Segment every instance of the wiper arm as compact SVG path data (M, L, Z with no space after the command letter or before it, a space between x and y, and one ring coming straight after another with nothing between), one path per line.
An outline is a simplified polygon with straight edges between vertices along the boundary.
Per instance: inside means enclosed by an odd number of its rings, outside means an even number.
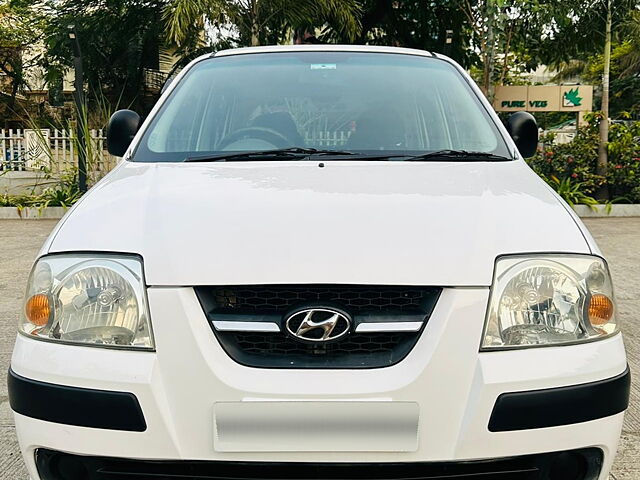
M183 161L188 162L204 162L227 161L233 161L258 158L263 159L267 158L276 159L298 159L318 155L355 155L355 152L337 150L294 147L289 148L275 149L259 151L250 151L237 153L208 155L192 157L188 157Z
M443 159L455 161L456 160L460 161L475 160L500 161L510 161L514 159L486 152L481 152L461 150L455 150L448 149L429 152L423 154L412 156L405 161L425 161L435 159Z
M440 159L444 159L452 161L486 160L491 161L509 161L514 159L485 152L480 152L460 150L448 150L441 150L415 155L407 153L353 154L357 156L353 160L386 160L407 161L424 161Z

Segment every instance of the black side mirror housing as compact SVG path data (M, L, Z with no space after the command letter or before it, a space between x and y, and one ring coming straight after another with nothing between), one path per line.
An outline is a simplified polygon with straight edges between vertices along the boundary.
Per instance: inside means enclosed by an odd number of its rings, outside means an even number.
M521 155L525 158L531 157L536 153L538 142L538 128L536 120L529 112L519 111L512 114L507 120L505 125L508 132L514 141Z
M125 109L116 111L110 118L107 128L106 136L108 152L113 156L123 157L139 128L141 123L141 117L134 111Z

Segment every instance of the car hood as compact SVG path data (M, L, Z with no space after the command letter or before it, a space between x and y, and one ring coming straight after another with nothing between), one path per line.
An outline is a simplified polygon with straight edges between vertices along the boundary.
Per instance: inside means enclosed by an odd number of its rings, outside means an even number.
M66 217L50 242L49 252L80 251L130 252L142 255L148 285L206 285L317 283L434 285L449 286L490 286L496 256L513 253L558 252L590 253L589 246L575 220L545 184L522 161L502 162L380 162L326 161L323 165L312 161L285 162L165 163L155 164L124 162L93 189Z

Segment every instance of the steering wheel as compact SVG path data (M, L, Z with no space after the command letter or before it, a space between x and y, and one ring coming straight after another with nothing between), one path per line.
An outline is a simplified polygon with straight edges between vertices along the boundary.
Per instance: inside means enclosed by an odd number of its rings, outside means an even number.
M285 135L273 129L262 127L253 126L251 127L241 128L225 136L219 143L217 149L224 150L229 145L237 141L248 138L259 139L271 144L276 148L285 148L294 144Z

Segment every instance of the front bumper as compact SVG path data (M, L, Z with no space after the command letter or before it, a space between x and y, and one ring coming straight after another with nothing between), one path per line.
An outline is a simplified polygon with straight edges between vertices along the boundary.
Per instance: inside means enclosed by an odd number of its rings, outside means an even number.
M445 289L416 347L401 363L387 368L364 370L270 370L245 367L233 362L216 342L192 288L150 288L148 292L157 352L137 352L59 345L18 337L11 365L16 375L38 382L96 390L133 394L141 406L146 427L144 431L128 431L55 423L16 412L15 419L19 441L31 478L39 479L34 452L44 449L91 456L130 459L247 462L315 462L366 463L461 462L594 448L603 452L601 480L605 478L613 460L622 425L622 413L605 412L603 418L578 418L578 423L548 427L490 431L490 419L500 395L601 382L622 375L627 369L621 335L588 344L516 351L478 353L489 289ZM419 414L415 447L397 451L381 448L368 450L348 446L305 448L314 432L303 432L297 447L272 451L241 444L223 449L214 427L214 406L220 403L305 402L311 403L351 402L416 403ZM574 408L570 401L559 406L560 410ZM585 402L602 402L587 397Z

